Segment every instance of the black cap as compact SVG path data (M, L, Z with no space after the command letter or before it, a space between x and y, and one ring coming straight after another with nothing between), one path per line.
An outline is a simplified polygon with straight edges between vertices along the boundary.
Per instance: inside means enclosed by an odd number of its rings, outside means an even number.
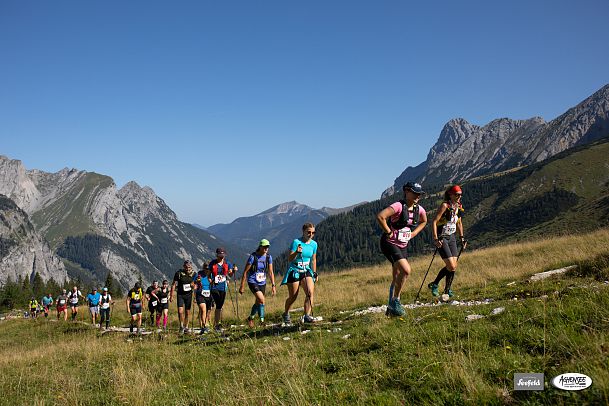
M403 185L403 191L409 190L410 191L416 194L423 194L425 193L422 188L422 186L418 183L412 182L408 182Z
M222 254L226 254L226 252L224 248L220 247L216 249L216 254L220 255Z

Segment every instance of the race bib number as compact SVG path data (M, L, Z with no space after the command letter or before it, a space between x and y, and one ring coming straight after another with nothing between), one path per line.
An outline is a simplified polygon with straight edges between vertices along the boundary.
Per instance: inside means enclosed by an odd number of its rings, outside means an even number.
M256 281L260 283L265 282L266 280L266 273L258 272L255 277Z
M184 292L188 292L191 291L191 285L189 284L183 284L183 290Z
M455 233L456 231L456 224L454 223L448 223L444 225L443 230L443 234L446 235L451 235Z
M166 298L161 298L161 303L164 304L168 303L168 299Z
M152 301L151 304L153 307L157 306L158 302L156 301Z
M102 305L102 309L106 309L110 307L110 304L108 303L103 303Z
M60 300L59 303L61 305L65 305L66 301L64 300Z
M226 280L226 276L224 275L216 275L214 279L216 285L217 284L224 283Z
M304 269L309 266L310 261L299 261L297 264L298 267L302 269Z
M405 228L398 230L397 239L399 242L406 243L411 239L411 232L410 228L406 227Z
M139 294L135 294L133 297L134 300L140 300L140 296Z
M202 290L201 293L202 296L208 298L206 297L210 297L210 290Z

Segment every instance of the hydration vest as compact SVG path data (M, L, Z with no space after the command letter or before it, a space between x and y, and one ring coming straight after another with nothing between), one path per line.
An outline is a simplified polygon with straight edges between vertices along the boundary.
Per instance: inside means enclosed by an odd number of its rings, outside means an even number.
M228 276L229 270L228 265L226 261L224 261L224 263L222 265L222 273L224 276ZM214 277L218 275L218 269L219 267L217 263L214 263L211 268L211 272Z
M397 221L391 222L390 220L390 225L392 229L396 230L400 230L408 226L412 229L416 228L419 223L419 205L415 204L413 207L413 214L412 223L409 224L410 219L407 202L403 199L399 201L402 205L402 210L400 216Z
M141 288L139 288L138 291L132 290L130 293L131 305L138 304L136 303L141 303L143 295L143 292Z
M437 221L438 232L441 232L444 225L451 221L455 213L458 219L462 217L464 213L464 210L461 204L459 203L455 210L454 206L449 202L444 202L449 204L449 206L444 212L442 216L438 222Z
M270 256L267 252L265 260L265 265L264 269L260 270L258 268L258 261L260 257L256 255L256 251L250 254L254 257L254 260L252 264L252 266L249 271L250 274L254 274L259 272L263 272L266 273L269 267Z

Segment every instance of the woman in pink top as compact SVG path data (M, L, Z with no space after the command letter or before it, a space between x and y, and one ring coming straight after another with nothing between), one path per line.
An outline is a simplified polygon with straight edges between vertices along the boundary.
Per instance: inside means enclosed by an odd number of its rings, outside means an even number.
M400 295L404 282L411 272L411 268L407 260L407 250L408 242L423 230L427 222L426 212L418 203L420 196L424 193L421 186L417 183L408 182L403 186L404 198L394 203L377 214L377 221L383 232L380 243L381 251L392 264L393 277L389 292L389 302L386 314L400 316L405 313L400 301Z

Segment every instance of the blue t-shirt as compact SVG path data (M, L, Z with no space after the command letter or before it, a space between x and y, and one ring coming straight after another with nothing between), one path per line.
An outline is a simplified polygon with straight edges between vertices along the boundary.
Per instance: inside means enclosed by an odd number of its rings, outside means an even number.
M43 306L48 306L52 304L53 302L53 298L51 297L45 296L42 298L42 302Z
M96 306L98 305L101 298L101 294L98 292L96 292L95 295L89 293L86 298L90 306Z
M218 260L212 260L209 265L209 269L212 270L210 276L212 279L212 290L222 291L226 291L227 287L227 283L228 275L224 275L223 270L223 266L218 265ZM226 265L228 266L228 270L233 270L233 265L229 262L225 260ZM213 266L217 265L218 269L216 277L214 276L213 271Z
M211 289L211 284L207 276L201 271L193 277L193 282L197 283L196 284L196 288L195 292L197 295L201 295L205 297L209 297L209 293ZM198 283L197 280L200 276L201 279Z
M266 267L267 255L268 255L268 265L272 264L272 256L268 254L263 255L259 257L254 253L248 257L247 264L251 265L248 275L247 280L248 284L255 284L259 286L262 286L266 284L266 277L267 273Z

